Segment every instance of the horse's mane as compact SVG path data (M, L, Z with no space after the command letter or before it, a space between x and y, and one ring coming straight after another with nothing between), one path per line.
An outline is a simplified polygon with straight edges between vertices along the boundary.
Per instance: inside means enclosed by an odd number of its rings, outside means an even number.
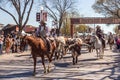
M39 40L41 40L33 36L26 36L26 40L30 41L31 42L36 43L38 39Z
M44 44L40 44L45 42L40 38L38 38L34 36L26 36L26 40L27 40L29 45L32 47L36 46L34 47L40 46L44 46Z

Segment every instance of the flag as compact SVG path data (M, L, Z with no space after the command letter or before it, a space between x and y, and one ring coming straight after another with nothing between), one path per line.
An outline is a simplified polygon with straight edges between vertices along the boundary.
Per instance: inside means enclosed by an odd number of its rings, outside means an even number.
M46 21L47 21L47 12L44 12L43 15L43 20Z

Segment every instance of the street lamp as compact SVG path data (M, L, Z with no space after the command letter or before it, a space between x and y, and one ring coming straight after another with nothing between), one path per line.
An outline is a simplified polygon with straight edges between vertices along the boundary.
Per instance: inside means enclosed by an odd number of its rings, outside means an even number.
M43 6L40 6L40 21L44 20L43 19L43 8L44 10Z
M40 10L42 11L44 9L43 6L40 6Z

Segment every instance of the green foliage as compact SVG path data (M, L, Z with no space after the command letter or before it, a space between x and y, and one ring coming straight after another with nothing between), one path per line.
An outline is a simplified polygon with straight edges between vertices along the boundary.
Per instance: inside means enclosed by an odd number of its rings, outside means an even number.
M74 14L72 11L69 13L66 12L66 15L64 15L63 24L61 29L61 33L65 35L70 35L70 29L71 23L70 22L70 18L75 17L79 17L80 16L78 12L74 12Z
M64 20L64 24L62 28L61 29L61 33L65 35L70 35L70 19L67 18L65 22Z
M87 26L83 24L81 25L77 25L79 26L75 27L75 31L77 32L81 32L82 33L87 31Z
M113 30L116 34L120 34L120 30L118 30L118 25L116 25L113 29Z

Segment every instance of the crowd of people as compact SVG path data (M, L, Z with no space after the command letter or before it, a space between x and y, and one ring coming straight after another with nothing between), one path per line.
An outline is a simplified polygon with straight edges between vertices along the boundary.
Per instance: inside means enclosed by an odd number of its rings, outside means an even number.
M11 34L3 35L1 33L0 38L0 54L2 54L4 50L4 53L8 53L7 54L11 52L14 53L21 51L19 50L20 42L20 38L16 36L18 35L14 32L9 33Z

